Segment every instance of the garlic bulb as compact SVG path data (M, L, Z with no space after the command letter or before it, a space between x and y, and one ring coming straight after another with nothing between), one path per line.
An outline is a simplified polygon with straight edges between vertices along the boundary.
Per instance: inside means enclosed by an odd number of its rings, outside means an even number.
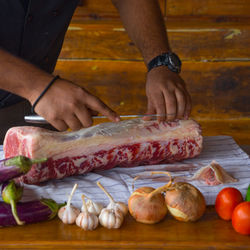
M71 224L75 223L76 219L80 212L81 211L77 208L71 205L68 208L67 204L66 206L60 208L60 210L58 212L58 216L62 221L63 223L67 224Z
M112 209L121 211L124 217L127 214L128 210L128 208L126 204L122 202L115 202L113 198L106 190L101 184L100 182L97 182L97 184L104 192L108 197L110 199L110 203L107 207L107 209Z
M127 214L128 210L128 208L126 204L122 202L115 202L111 201L109 205L107 207L108 209L112 209L121 211L124 216Z
M88 198L88 200L86 204L88 212L92 213L96 215L99 215L102 209L103 209L103 205L100 203L94 202ZM82 206L81 211L84 211L84 209Z
M83 195L82 194L83 205L82 210L83 210L78 216L76 220L76 225L82 228L87 231L88 230L92 230L96 229L99 223L98 218L95 214L88 212L88 211L85 200L85 196Z
M71 200L75 191L77 187L77 184L75 184L68 199L66 206L61 207L58 212L58 216L62 221L63 223L67 224L71 224L75 223L75 221L80 212L81 211L77 208L71 205Z
M115 228L116 229L121 227L124 217L121 211L119 210L115 210L113 209L103 208L99 216L99 220L101 225L109 229Z

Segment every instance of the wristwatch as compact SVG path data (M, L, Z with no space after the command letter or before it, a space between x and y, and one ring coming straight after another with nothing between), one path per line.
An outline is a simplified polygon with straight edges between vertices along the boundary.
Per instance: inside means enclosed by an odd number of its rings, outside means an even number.
M175 53L171 52L167 52L157 56L150 61L147 66L148 70L148 72L152 69L159 66L166 66L172 71L176 73L180 73L181 69L181 61L177 55Z

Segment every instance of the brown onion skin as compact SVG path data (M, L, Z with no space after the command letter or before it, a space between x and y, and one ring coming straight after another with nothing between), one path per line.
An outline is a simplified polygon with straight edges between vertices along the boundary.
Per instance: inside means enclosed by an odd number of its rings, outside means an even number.
M154 188L148 187L141 187L134 191L130 197L128 201L128 206L130 214L134 217L136 221L143 223L150 224L154 224L160 221L166 216L167 212L167 207L165 203L164 197L160 192L149 199L148 194L155 190ZM141 195L137 194L139 193L143 195Z
M189 183L183 182L177 182L171 186L170 190L167 190L165 194L165 198L166 204L168 207L177 209L183 213L187 215L187 218L178 217L173 214L172 214L170 210L169 211L177 220L186 222L189 221L195 221L199 219L204 214L206 207L205 199L201 192L195 187Z

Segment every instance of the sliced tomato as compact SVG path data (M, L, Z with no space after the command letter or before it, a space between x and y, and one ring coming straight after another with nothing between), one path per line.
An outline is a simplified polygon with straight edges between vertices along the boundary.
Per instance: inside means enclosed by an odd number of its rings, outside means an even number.
M236 206L236 207L233 212L232 217L232 224L235 231L241 234L250 235L250 203L249 201L245 201Z
M232 187L228 187L223 189L218 193L218 194L216 198L215 205L215 207L216 211L220 218L224 219L225 220L231 220L233 211L236 206L240 203L243 202L243 197L241 193L238 189Z

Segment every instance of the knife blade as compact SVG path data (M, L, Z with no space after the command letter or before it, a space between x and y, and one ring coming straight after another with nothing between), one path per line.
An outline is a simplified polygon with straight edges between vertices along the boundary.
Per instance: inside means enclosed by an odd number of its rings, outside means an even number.
M29 123L38 124L48 124L48 120L47 122L43 117L36 115L27 115L29 116L24 116L24 118L25 122ZM134 114L132 115L120 115L120 118L134 118L151 117L155 118L157 117L164 116L166 115L152 114L147 114L143 115L139 114ZM92 119L108 119L107 116L92 116Z

